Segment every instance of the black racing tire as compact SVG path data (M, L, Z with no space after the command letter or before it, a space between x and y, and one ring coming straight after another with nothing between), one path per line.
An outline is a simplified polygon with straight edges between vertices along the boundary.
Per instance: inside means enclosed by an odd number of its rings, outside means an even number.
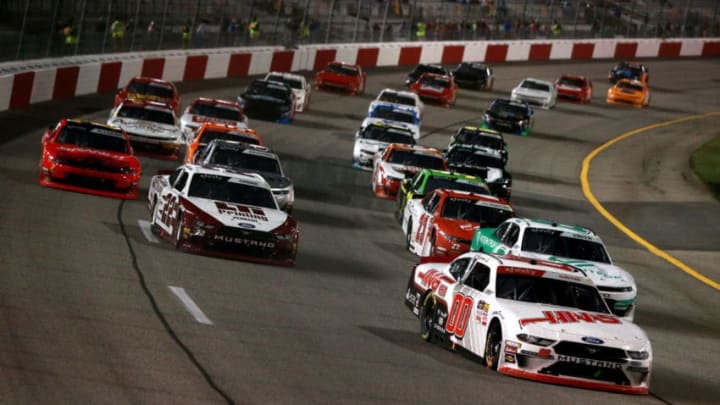
M179 210L178 209L177 216L177 222L174 231L174 242L175 248L180 249L183 243L182 236L183 211Z
M156 217L157 202L157 198L156 196L153 200L150 210L151 214L150 229L152 234L157 235L161 234L160 233L160 229L158 225L157 224L155 217Z
M502 331L500 326L496 321L492 322L489 330L487 336L484 354L484 358L486 366L491 369L497 371L500 359L502 343Z
M406 198L404 194L398 193L396 200L395 214L395 218L401 223L402 223L404 207L405 198Z
M431 234L429 242L429 247L428 256L433 257L431 256L435 256L436 235L435 231L434 230Z
M406 241L405 239L407 249L410 250L411 246L412 234L412 219L408 219L408 224L406 230Z
M437 302L432 292L428 292L424 297L420 307L418 316L419 320L419 326L420 336L423 341L430 342L433 340L433 326L437 320Z

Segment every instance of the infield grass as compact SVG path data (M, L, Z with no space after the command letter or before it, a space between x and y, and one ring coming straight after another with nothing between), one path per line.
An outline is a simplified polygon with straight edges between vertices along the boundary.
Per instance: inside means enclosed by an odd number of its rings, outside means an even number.
M694 152L691 158L691 164L694 171L709 187L714 194L716 198L720 199L720 136L717 137L705 144Z

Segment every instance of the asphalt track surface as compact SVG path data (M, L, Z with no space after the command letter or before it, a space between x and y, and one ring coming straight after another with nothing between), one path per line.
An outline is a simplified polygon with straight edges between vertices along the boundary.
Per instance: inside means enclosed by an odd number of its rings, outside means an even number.
M638 397L563 387L520 380L489 372L477 359L420 341L417 319L402 305L406 282L415 258L403 249L403 236L392 215L393 202L376 199L370 194L370 174L350 168L353 137L371 99L381 88L401 85L405 69L371 70L366 95L355 97L315 92L309 110L288 126L252 120L251 124L279 153L296 185L296 216L302 229L298 262L295 268L274 267L186 254L145 237L139 222L150 219L145 199L149 177L159 169L174 168L174 163L144 159L141 199L127 202L40 187L37 183L40 136L46 126L67 115L105 121L113 95L94 95L0 114L0 236L0 403L288 403L333 404L420 403L595 404L712 403L720 397L720 294L644 249L610 224L584 199L579 178L582 159L601 143L630 130L679 117L720 110L720 60L650 61L652 105L643 110L604 104L609 62L497 65L494 93L461 91L455 108L426 107L422 144L444 148L451 133L462 123L478 123L480 112L493 97L504 95L522 78L530 76L553 79L563 72L589 75L596 85L592 105L561 104L552 111L536 111L534 131L529 138L509 137L509 167L515 179L512 200L519 215L546 218L589 226L602 235L614 259L635 275L640 291L636 321L647 331L653 343L654 361L651 395ZM598 200L630 229L715 281L720 280L720 207L687 166L690 152L719 133L720 118L711 117L646 132L620 142L597 156L590 167L589 182ZM184 105L198 95L234 99L248 81L239 79L182 84ZM169 287L182 288L212 324L198 322Z

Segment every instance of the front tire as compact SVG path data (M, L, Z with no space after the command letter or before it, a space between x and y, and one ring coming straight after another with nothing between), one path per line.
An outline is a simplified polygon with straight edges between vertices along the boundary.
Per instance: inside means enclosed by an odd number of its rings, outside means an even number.
M420 336L423 341L431 342L433 337L433 327L437 320L436 313L437 303L432 292L429 292L425 297L419 310Z
M177 221L174 234L174 244L176 249L180 249L182 246L183 240L182 235L183 215L182 211L178 211L177 214Z
M412 236L412 219L408 219L408 224L406 230L406 247L408 251L411 251L412 242L411 244Z
M500 356L502 344L502 333L501 328L497 322L493 322L487 336L484 354L485 365L492 370L497 371L500 360Z
M151 233L155 235L159 235L160 233L160 229L157 223L156 218L157 202L157 198L156 196L153 200L150 211L151 211L151 216L150 227Z

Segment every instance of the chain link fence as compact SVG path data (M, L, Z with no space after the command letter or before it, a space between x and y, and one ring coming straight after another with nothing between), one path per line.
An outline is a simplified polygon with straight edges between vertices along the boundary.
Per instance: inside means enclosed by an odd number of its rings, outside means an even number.
M0 62L71 55L156 50L264 45L281 45L292 47L300 44L408 41L563 38L668 37L718 36L718 0L447 0L74 0L1 0L0 5Z

